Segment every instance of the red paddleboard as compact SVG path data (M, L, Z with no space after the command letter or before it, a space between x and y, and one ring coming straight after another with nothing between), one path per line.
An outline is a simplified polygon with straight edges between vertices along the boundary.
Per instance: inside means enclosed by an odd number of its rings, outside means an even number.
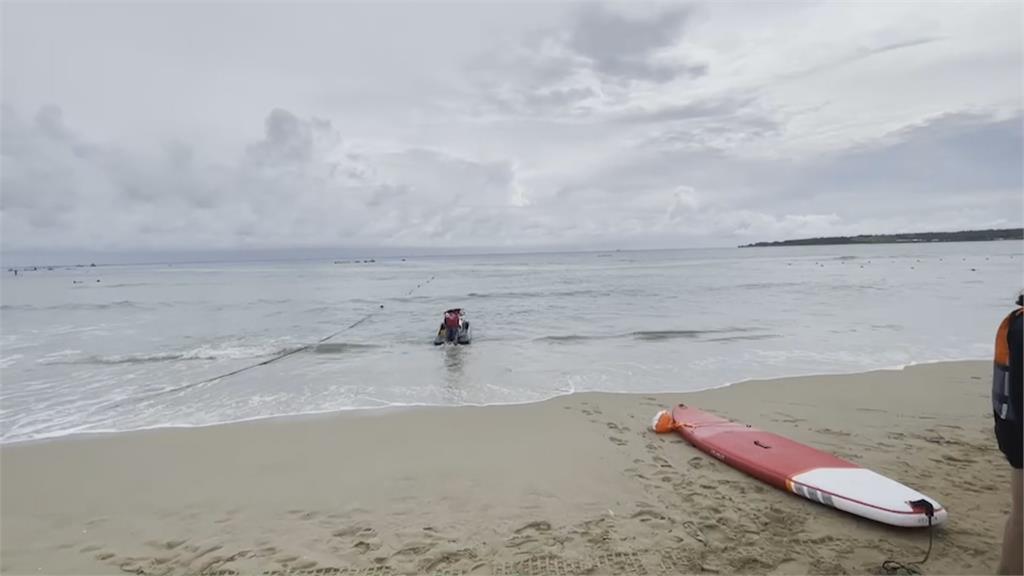
M697 448L735 468L780 489L819 503L885 524L904 527L939 525L947 519L947 512L938 502L896 481L863 467L773 433L767 432L680 404L670 411L659 412L652 426L656 432L676 431Z

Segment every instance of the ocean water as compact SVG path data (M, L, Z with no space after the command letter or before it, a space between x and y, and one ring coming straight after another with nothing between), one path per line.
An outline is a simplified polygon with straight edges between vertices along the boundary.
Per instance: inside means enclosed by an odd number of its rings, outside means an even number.
M202 425L274 416L393 406L522 403L578 391L664 392L698 390L751 379L814 373L851 372L940 360L989 358L995 329L1024 282L1024 245L1020 242L769 248L378 259L373 263L294 262L109 266L4 273L0 291L0 441L10 442L82 432ZM445 308L463 306L475 332L472 346L432 346L432 340Z

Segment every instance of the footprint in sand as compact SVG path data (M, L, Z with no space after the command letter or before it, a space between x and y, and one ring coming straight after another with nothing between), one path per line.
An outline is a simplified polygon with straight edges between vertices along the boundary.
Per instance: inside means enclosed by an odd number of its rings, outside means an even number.
M659 520L674 523L671 519L660 513L654 510L649 509L645 509L634 513L629 517L632 519L638 519L642 522L648 522L652 520Z
M382 545L379 543L372 543L365 541L360 541L356 542L353 546L361 554L365 554L371 551L374 551L380 549Z
M529 544L533 544L538 543L537 539L530 536L513 536L506 544L506 548L512 548L517 549Z
M146 545L159 550L173 550L183 545L188 540L167 540L162 542L159 540L149 540L144 544Z
M628 444L628 442L614 436L611 436L607 438L614 444L618 446L624 446Z
M371 528L362 526L353 526L341 529L332 532L332 536L342 538L354 536L358 535L366 537L367 536L372 537L376 535L375 530Z
M664 458L660 456L654 456L651 460L661 468L673 468L673 466Z
M421 563L419 569L421 573L435 573L440 568L440 574L448 573L444 568L447 566L451 566L463 560L473 560L477 558L477 554L473 550L466 548L445 552L433 559L428 559ZM457 571L460 575L464 571Z
M549 522L541 520L528 523L513 531L516 534L520 534L528 530L533 530L541 532L545 532L550 531L552 527Z
M208 547L204 549L200 549L197 547L190 547L185 548L190 551L195 551L195 554L186 562L190 564L194 562L207 555L222 549L222 545L214 545ZM191 550L194 548L196 550Z
M393 554L393 556L415 555L416 556L422 555L434 548L434 544L425 543L421 544L416 544L404 547Z
M686 533L705 546L707 546L707 538L701 529L692 521L686 521L682 524Z

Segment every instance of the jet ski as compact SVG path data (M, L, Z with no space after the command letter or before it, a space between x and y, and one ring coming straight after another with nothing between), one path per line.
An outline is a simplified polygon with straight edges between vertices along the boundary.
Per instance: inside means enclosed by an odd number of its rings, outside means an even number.
M466 345L471 343L472 338L472 334L469 322L464 319L464 312L460 309L450 309L445 312L445 319L441 324L434 341L435 346L447 343ZM449 326L452 326L452 330L448 330Z

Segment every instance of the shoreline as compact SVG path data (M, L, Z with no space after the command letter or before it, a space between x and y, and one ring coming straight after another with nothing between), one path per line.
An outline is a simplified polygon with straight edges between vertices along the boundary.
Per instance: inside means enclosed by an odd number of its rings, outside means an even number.
M396 408L265 419L229 424L68 437L0 445L0 570L5 574L82 574L309 573L564 574L778 573L877 573L883 560L919 561L928 543L927 531L882 526L771 488L699 452L676 435L656 435L647 429L656 411L682 401L830 452L900 481L938 500L950 512L949 522L935 529L934 551L924 569L927 573L980 574L994 571L1007 506L1009 469L995 445L987 400L991 363L977 361L938 363L853 374L753 380L699 392L657 394L582 392L520 405Z
M897 372L918 366L953 363L988 362L985 358L958 358L953 359L913 361L900 365L862 370L827 372L796 373L778 377L756 377L692 390L672 391L657 390L638 392L600 391L579 391L573 390L537 400L527 400L519 402L488 403L478 404L470 403L454 405L438 404L393 404L381 406L350 407L320 411L278 414L201 424L164 424L120 430L89 430L57 433L37 437L13 440L0 440L0 447L68 440L98 438L149 431L210 428L265 421L282 420L299 420L349 414L367 417L383 416L393 411L399 411L435 408L480 408L510 406L528 406L579 394L648 395L692 394L760 382L769 382L782 379L843 376L881 372Z

